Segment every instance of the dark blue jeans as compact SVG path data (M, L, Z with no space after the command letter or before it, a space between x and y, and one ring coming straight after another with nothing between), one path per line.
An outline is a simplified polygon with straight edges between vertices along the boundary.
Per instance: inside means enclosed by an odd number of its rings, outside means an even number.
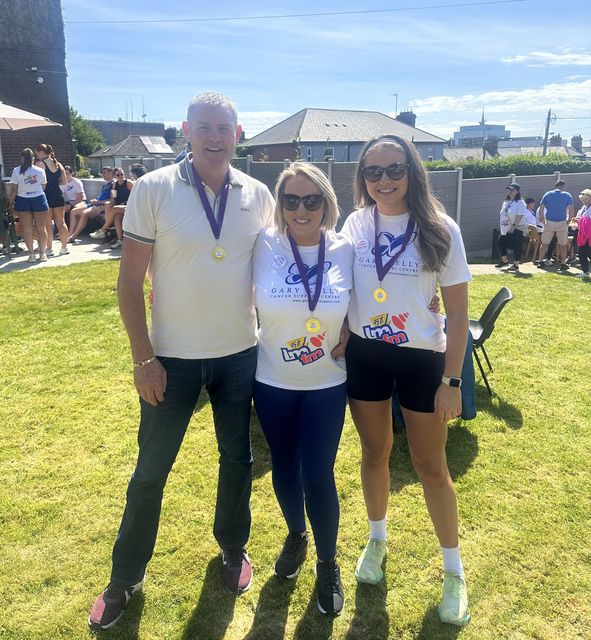
M318 558L323 561L335 558L339 519L339 502L334 477L334 464L344 422L346 403L346 383L325 389L301 391L276 388L257 381L255 385L254 402L261 426L269 445L272 458L272 476L275 492L290 532L300 533L306 530L304 504L312 527Z
M159 357L160 361L167 371L167 386L164 400L155 407L140 399L141 417L138 437L139 449L138 460L127 489L127 502L112 554L113 563L111 581L123 584L134 584L141 580L154 549L158 528L164 487L180 447L203 385L208 389L212 407L219 454L219 471L214 526L214 537L223 549L242 548L248 540L251 520L249 504L252 480L252 459L249 430L252 393L256 366L256 346L239 353L217 358L199 360Z

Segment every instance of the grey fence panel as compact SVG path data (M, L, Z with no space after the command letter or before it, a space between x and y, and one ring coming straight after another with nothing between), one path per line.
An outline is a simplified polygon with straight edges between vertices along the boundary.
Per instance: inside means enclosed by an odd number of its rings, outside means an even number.
M347 217L355 208L355 204L353 198L353 188L352 188L355 165L355 163L334 163L332 173L332 183L336 194L339 207L341 214L337 226L340 229Z
M457 193L458 171L437 171L427 173L431 188L434 194L442 203L448 215L455 220L457 212Z
M231 162L232 166L237 169L245 173L247 172L247 158L243 157L239 157L237 158L233 158Z
M493 178L469 179L463 181L462 192L461 229L467 255L489 255L492 244L493 229L499 227L499 213L502 202L506 194L505 188L509 182L509 178Z
M283 162L253 162L251 165L251 170L250 175L263 183L270 189L271 193L274 193L275 185L278 177L284 167Z

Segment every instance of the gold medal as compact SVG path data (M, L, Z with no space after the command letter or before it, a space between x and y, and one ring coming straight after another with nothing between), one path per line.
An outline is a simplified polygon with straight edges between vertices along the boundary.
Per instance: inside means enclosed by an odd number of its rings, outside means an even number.
M320 331L321 326L320 322L317 318L313 317L310 317L306 322L306 330L310 333L316 333Z
M215 261L220 262L224 259L226 255L225 251L221 246L217 245L212 249L211 254L212 257Z
M375 301L379 303L383 303L387 300L388 296L387 292L383 289L383 288L379 287L374 290L373 295Z

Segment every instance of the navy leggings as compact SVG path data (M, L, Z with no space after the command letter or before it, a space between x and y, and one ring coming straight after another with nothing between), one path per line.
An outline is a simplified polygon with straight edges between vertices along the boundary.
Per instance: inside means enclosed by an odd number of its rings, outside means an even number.
M319 560L324 561L335 557L339 518L339 503L334 478L334 464L343 426L346 403L346 383L325 389L301 391L281 389L255 381L254 400L256 411L271 452L273 487L290 532L300 533L306 530L304 503L313 532Z

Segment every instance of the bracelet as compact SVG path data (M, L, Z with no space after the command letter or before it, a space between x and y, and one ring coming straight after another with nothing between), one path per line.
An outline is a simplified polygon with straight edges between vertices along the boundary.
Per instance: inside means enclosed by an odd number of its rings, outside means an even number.
M143 361L133 362L134 367L137 368L142 368L156 360L156 356L155 355Z

